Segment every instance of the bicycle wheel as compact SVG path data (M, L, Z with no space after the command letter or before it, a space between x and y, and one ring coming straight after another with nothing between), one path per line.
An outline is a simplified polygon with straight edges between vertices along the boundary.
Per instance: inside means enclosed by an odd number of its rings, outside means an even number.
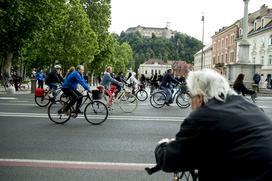
M164 92L163 91L160 91L153 93L150 98L150 102L153 107L156 108L160 108L164 106L165 104L166 96Z
M180 93L178 96L177 94L176 103L179 107L184 109L189 107L190 105L190 98L188 94L186 93Z
M85 107L84 112L84 116L87 121L88 122L95 125L98 125L102 123L107 120L108 114L108 109L106 105L103 102L99 101L92 101Z
M147 91L143 90L140 90L136 92L136 96L139 101L145 101L148 97L148 95Z
M43 107L47 106L50 102L50 99L47 93L45 93L45 96L39 97L35 96L35 102L38 106Z
M130 113L134 111L137 107L138 103L138 98L137 100L136 96L131 93L127 93L123 94L120 98L119 105L120 109L126 113Z
M62 124L66 123L70 118L71 116L70 112L71 114L71 109L70 109L65 113L63 110L66 105L67 104L61 101L54 101L56 102L52 102L49 106L48 109L48 113L49 119L53 122L57 124Z

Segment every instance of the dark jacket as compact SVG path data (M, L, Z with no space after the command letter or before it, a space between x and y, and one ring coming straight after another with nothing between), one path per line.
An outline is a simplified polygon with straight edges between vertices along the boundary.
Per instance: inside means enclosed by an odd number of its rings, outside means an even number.
M157 163L163 171L169 172L195 169L199 169L199 181L268 181L272 180L272 122L256 105L249 102L240 96L230 96L225 103L213 99L203 106L192 112L184 121L181 125L180 131L176 134L176 140L167 144L162 144L157 147L155 151L156 159Z
M256 92L248 89L247 89L243 83L238 83L233 85L233 88L238 94L242 94L244 96L248 94L251 95L255 93Z
M178 83L176 84L181 83L175 79L170 73L165 73L165 74L162 79L161 86L166 87L170 87L172 81L172 83Z
M58 74L57 74L56 70L54 70L50 72L47 76L45 80L45 84L48 85L51 83L62 83L64 80L62 76Z

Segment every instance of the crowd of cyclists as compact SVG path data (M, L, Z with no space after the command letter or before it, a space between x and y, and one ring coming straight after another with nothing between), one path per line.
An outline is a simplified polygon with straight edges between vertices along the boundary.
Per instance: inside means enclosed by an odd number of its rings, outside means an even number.
M114 74L111 66L107 66L100 82L97 83L104 87L104 92L109 98L109 108L112 104L112 100L117 97L123 86L126 85L130 87L134 95L139 86L141 89L145 89L148 85L150 88L150 95L157 89L164 89L167 99L165 104L168 105L173 102L172 98L173 88L175 84L179 84L186 81L184 77L179 78L179 77L174 78L173 74L172 69L167 70L164 75L158 75L156 73L150 77L146 77L142 74L138 80L135 72L129 72L127 78L123 72L119 72L118 74ZM76 103L76 113L83 113L78 108L82 101L82 93L78 89L78 85L81 85L85 91L91 91L90 83L89 85L88 81L88 77L84 76L84 65L78 65L77 67L71 66L66 72L64 76L62 74L63 71L61 65L55 65L52 71L45 75L42 69L38 69L36 73L36 78L38 82L38 88L43 88L43 84L47 85L51 91L50 97L51 101L55 100L57 95L56 91L59 87L63 87L61 89L71 100L67 109ZM116 89L116 92L111 90Z

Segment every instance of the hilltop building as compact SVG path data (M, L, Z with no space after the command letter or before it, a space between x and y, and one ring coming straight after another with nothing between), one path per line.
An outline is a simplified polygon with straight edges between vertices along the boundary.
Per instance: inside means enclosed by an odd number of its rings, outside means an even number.
M169 29L168 27L162 28L149 27L145 27L138 25L140 26L135 27L131 27L126 30L126 33L133 33L138 32L140 33L142 37L147 38L152 38L153 35L155 35L155 37L161 37L169 39L174 36L177 32Z

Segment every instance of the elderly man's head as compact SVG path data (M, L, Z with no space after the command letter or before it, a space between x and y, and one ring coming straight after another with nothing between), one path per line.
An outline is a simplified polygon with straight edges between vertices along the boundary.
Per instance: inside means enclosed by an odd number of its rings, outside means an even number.
M195 71L189 72L189 74L187 80L187 84L191 95L192 103L192 108L193 110L209 101L209 100L214 98L220 101L225 101L228 95L236 94L230 87L228 81L221 75L217 72L213 70L209 69L205 69L200 71Z
M76 68L76 69L79 73L83 75L84 71L84 66L82 65L78 65Z

